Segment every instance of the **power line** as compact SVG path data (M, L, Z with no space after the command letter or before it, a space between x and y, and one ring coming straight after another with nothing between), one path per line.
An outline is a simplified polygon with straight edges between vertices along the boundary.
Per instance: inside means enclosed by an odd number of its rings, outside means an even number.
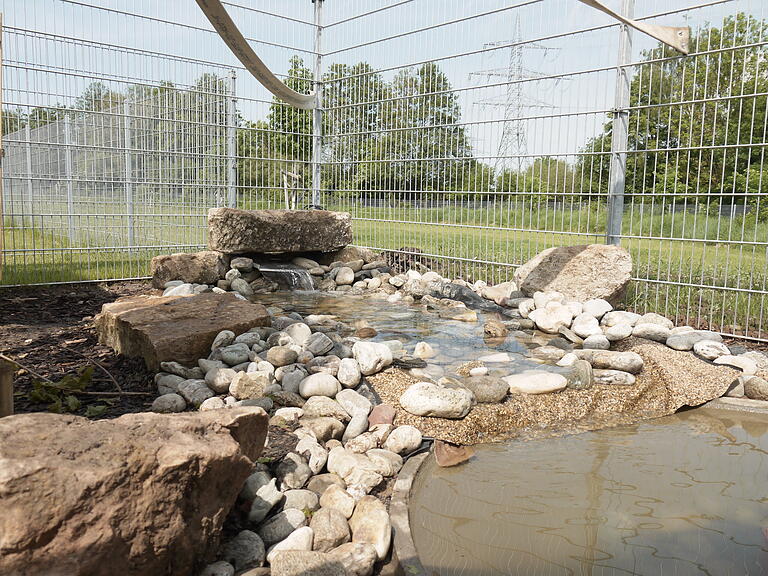
M484 49L509 45L509 59L506 67L471 72L470 76L482 76L489 79L494 77L506 79L505 93L502 101L493 98L477 101L475 104L485 107L504 107L502 136L499 141L493 172L497 175L511 168L510 163L515 158L517 171L521 172L523 159L527 154L527 136L523 118L523 109L538 108L555 108L545 102L523 94L523 81L544 76L523 66L524 52L528 50L539 50L548 51L553 49L537 43L523 43L520 17L518 13L515 22L515 34L512 40L488 42L484 44Z

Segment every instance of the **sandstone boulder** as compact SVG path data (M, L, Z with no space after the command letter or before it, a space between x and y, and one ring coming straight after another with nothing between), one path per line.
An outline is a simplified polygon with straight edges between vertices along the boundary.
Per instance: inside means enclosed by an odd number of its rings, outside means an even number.
M625 249L609 245L594 244L551 248L543 251L517 269L515 273L515 280L522 291L529 296L538 291L557 291L563 294L567 299L581 302L599 298L614 304L622 299L631 277L632 267L632 258Z
M225 257L222 253L215 251L203 251L195 253L181 253L157 256L151 259L152 284L156 288L163 288L165 283L175 280L180 280L186 283L209 284L215 284L225 275L229 268Z
M0 490L4 509L0 517L0 573L21 576L79 574L99 575L189 574L214 554L222 525L264 444L267 432L267 414L259 408L233 408L222 410L176 415L145 413L129 414L113 420L90 421L77 416L42 413L18 415L0 419Z
M436 439L434 443L434 456L439 467L450 467L455 466L469 460L475 453L475 449L470 446L460 446L452 444Z
M290 253L315 251L326 252L339 249L352 242L351 217L349 213L334 212L322 210L240 210L229 208L215 208L208 211L209 248L228 254L245 253Z
M116 352L131 357L143 357L148 368L155 371L159 369L160 362L174 360L182 364L196 365L199 358L207 357L217 334L226 329L238 334L257 326L268 326L272 320L264 306L239 299L230 294L205 293L186 297L154 297L143 295L126 297L104 305L101 312L94 320L100 343L111 346Z

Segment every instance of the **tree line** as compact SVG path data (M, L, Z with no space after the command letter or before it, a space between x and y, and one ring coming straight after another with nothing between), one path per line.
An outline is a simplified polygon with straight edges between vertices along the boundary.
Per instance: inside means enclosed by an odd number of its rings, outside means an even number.
M506 169L496 173L490 163L477 158L462 118L458 95L436 62L399 70L389 81L366 62L331 65L322 78L323 94L322 189L333 195L407 191L424 197L498 193L558 201L605 200L608 192L612 123L608 118L601 133L585 143L573 160L544 156L534 158L517 170ZM631 81L626 186L625 193L629 202L682 200L699 204L756 203L761 194L768 86L764 21L742 13L726 19L721 27L709 27L692 36L691 43L703 55L677 58L670 48L660 45L644 53ZM157 87L131 86L123 94L98 83L91 84L71 107L33 108L27 115L17 110L4 110L3 133L14 132L29 124L33 129L62 119L64 114L74 111L116 110L125 101L134 102L144 148L168 153L158 169L175 171L168 181L194 179L201 169L213 179L223 178L223 164L215 155L225 153L225 131L211 128L226 125L226 79L208 73L197 80L193 89L181 90L166 82ZM312 111L294 109L273 98L265 118L256 120L236 119L238 188L242 191L281 190L284 171L297 175L302 189L311 187L312 137ZM293 56L285 83L294 90L307 93L314 85L312 73L298 56ZM187 154L206 146L205 158L196 164L173 159L173 153ZM768 218L768 207L760 206L761 218Z
M388 82L365 62L352 65L333 64L322 79L324 91L323 189L331 192L362 191L417 191L428 197L431 193L501 193L563 202L604 201L608 195L612 124L608 117L601 133L584 144L572 161L563 157L537 156L518 169L496 172L490 164L475 158L456 95L445 73L433 62L401 70ZM631 81L625 196L629 202L687 203L700 205L757 204L762 187L768 82L765 44L766 22L741 12L724 20L721 27L708 27L692 35L691 43L702 55L682 58L663 44L644 52ZM258 157L293 160L299 168L308 166L311 156L311 112L295 110L273 100L268 119L248 125L241 139L250 149L259 149ZM240 174L243 185L279 186L278 166L244 160ZM312 74L298 57L293 57L287 82L295 90L308 91L312 86ZM759 205L761 219L768 218L768 206ZM308 170L304 169L302 185L309 187Z

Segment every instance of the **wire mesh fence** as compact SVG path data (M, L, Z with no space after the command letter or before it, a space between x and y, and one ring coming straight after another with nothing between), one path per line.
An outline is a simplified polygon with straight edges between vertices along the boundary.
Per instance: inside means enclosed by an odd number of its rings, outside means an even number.
M227 199L227 113L228 87L220 80L187 92L162 87L142 96L103 91L85 101L85 109L50 110L45 123L33 128L34 118L19 118L19 129L4 136L4 208L6 223L6 282L61 280L62 276L77 279L95 274L99 278L139 276L146 273L145 261L157 249L178 251L203 244L204 212L210 206L223 205Z
M284 2L260 0L224 4L257 52L294 89L305 92L318 86L322 92L321 131L311 113L278 103L242 69L190 3L50 0L38 3L4 0L4 138L5 258L3 284L144 276L152 254L199 249L205 245L205 211L218 204L255 208L284 208L287 186L298 196L294 206L320 205L353 213L356 244L423 259L452 276L497 282L511 277L516 267L546 247L601 242L619 243L633 253L636 279L627 306L639 311L656 310L682 322L748 338L767 339L768 214L762 185L768 98L765 3L760 0L615 0L610 6L641 21L692 28L691 54L685 58L574 0L445 0Z
M236 205L237 173L247 174L250 164L269 165L271 161L248 149L244 134L257 132L264 143L285 137L280 128L259 125L257 119L266 116L272 101L265 90L246 76L194 5L187 2L155 3L96 2L4 0L3 59L3 239L1 284L8 285L146 277L152 255L197 250L206 246L206 212L211 206ZM269 37L253 41L287 72L291 54L310 54L292 28L302 21L278 10L280 3L259 2L259 8L229 6L242 22L253 24L253 19L271 23ZM238 139L243 153L237 155Z

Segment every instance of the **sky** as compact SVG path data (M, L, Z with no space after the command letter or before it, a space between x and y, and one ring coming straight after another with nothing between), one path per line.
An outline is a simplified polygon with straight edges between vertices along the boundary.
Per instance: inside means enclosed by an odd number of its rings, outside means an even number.
M493 165L501 136L507 95L503 77L476 74L482 70L509 69L510 49L482 50L486 43L521 39L528 43L521 51L524 77L532 79L522 89L522 116L551 116L525 122L526 145L519 153L533 155L558 155L570 160L589 138L600 133L614 102L619 29L611 18L575 0L324 0L322 17L324 26L321 47L325 69L336 61L351 64L365 60L390 80L400 67L436 59L456 90L476 155ZM156 85L165 80L181 86L190 85L205 71L225 75L235 69L239 111L247 121L265 118L272 98L239 64L191 0L0 0L5 25L4 68L4 97L6 105L41 106L72 102L92 80L102 80L119 90L134 82ZM286 73L290 56L297 53L310 65L314 41L314 5L308 0L232 0L226 7L261 58L278 74ZM656 24L701 26L710 21L715 27L728 15L742 10L766 18L766 0L637 0L636 17L667 13L652 20ZM633 32L632 61L638 61L643 50L653 47L656 42L639 32ZM619 11L624 0L605 0L608 6ZM349 17L377 10L372 14L346 21ZM535 79L559 74L559 79Z

